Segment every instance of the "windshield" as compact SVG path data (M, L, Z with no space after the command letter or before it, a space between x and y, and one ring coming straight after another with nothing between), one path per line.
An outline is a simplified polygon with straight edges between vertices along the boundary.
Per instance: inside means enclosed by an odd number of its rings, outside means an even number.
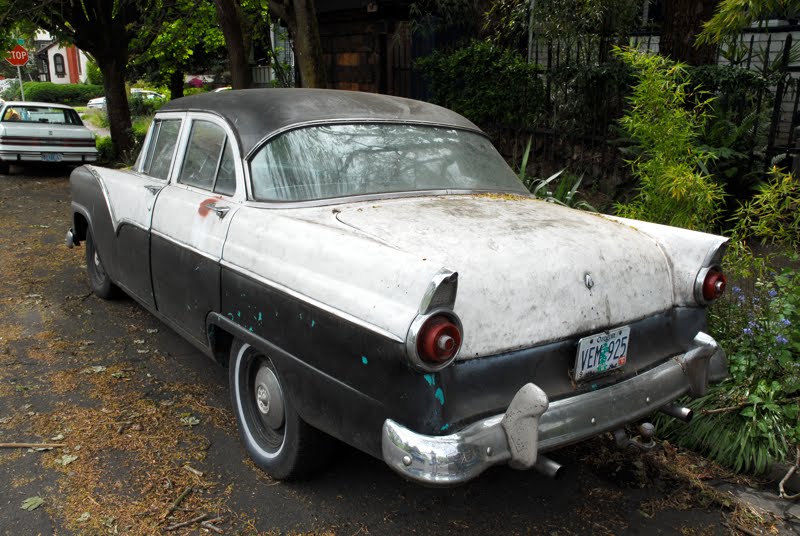
M435 190L483 190L522 193L527 191L500 155L486 138L473 132L431 126L400 124L342 124L308 127L287 132L270 141L255 154L250 163L254 198L260 201L304 201L349 196L397 192Z
M7 122L40 123L74 125L84 125L77 113L73 109L56 107L42 106L14 105L9 105L3 112L1 120Z

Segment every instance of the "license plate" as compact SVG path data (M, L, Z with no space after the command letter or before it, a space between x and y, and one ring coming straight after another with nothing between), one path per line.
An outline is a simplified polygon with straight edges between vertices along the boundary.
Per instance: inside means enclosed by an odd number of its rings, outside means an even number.
M588 377L599 375L624 366L627 360L627 353L630 340L630 329L627 325L616 329L582 338L579 342L575 365L575 380L579 381Z
M42 153L41 157L42 161L49 162L61 162L63 158L63 154L61 153Z

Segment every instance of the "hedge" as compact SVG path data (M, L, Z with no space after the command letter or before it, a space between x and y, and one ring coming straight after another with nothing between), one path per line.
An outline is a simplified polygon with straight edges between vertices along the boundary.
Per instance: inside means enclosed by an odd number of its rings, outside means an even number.
M104 89L102 85L73 84L57 84L50 82L23 82L25 97L26 101L33 101L64 104L74 106L85 106L90 99L104 95ZM18 86L13 96L10 96L11 99L20 99L20 94Z

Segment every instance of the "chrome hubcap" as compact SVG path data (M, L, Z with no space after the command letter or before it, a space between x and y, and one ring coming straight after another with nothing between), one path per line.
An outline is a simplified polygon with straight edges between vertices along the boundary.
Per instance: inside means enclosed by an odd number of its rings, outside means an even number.
M282 393L279 382L272 369L263 364L258 371L255 378L255 399L256 405L265 424L271 429L276 430L280 428L284 422L284 402Z

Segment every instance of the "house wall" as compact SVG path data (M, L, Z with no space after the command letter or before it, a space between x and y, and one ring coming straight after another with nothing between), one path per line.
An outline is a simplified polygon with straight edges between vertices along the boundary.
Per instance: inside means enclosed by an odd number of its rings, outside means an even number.
M88 59L84 53L73 46L67 47L56 45L51 47L46 51L50 81L58 84L81 83L85 82L87 78L86 70ZM64 60L64 70L63 74L57 74L55 59L59 53Z

